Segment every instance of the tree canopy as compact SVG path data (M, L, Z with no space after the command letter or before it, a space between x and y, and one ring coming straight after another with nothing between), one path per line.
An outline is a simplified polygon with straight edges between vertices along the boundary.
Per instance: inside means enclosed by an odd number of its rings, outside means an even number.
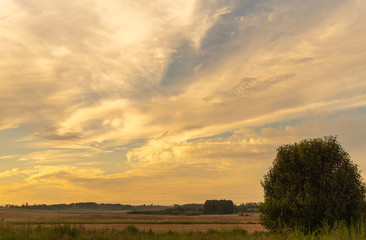
M206 214L230 214L234 213L235 209L233 202L234 201L228 200L206 200L203 207L203 213Z
M314 231L325 222L331 225L337 221L345 221L350 224L353 220L357 221L364 209L365 201L365 185L358 169L357 165L352 162L347 152L342 147L334 136L324 137L325 138L307 139L297 143L280 146L277 150L277 154L269 171L261 182L264 189L264 203L261 208L261 223L267 228L273 231L283 230L285 228L298 228L304 231Z

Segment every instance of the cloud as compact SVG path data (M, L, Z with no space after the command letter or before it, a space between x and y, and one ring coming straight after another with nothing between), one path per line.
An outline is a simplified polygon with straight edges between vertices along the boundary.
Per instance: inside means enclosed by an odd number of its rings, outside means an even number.
M365 140L362 135L365 112L356 113L366 105L365 5L361 0L341 1L303 1L277 2L269 0L253 1L153 1L88 1L68 2L5 0L0 3L0 47L2 54L0 61L0 131L0 140L13 150L0 152L5 167L0 176L5 185L0 189L5 193L18 189L13 199L24 193L32 199L54 201L51 195L61 188L57 183L65 183L62 200L79 199L72 188L73 183L84 198L102 199L98 191L113 201L128 195L131 202L141 199L195 199L202 201L208 197L214 197L215 187L221 191L222 196L233 194L237 200L244 199L256 201L261 198L259 181L273 158L276 146L305 138L337 134L363 169L362 157ZM95 176L87 176L88 168ZM46 166L43 172L39 165Z
M9 71L3 71L18 84L5 83L13 90L3 87L3 91L13 92L13 96L24 96L16 100L6 95L6 101L14 104L4 106L3 128L14 126L30 120L59 129L50 134L40 132L39 136L62 139L76 139L79 134L88 139L100 133L91 131L80 133L89 126L104 133L115 130L109 126L122 124L126 113L131 111L149 121L153 118L165 126L170 113L181 108L181 115L195 115L199 122L188 125L199 126L217 116L230 116L226 122L239 122L246 118L257 118L271 111L304 106L340 95L340 86L347 83L349 93L343 91L343 97L354 96L363 86L358 78L361 65L357 64L365 56L349 54L348 45L357 46L358 52L362 52L362 39L347 37L350 32L356 32L361 26L357 22L361 13L348 18L349 10L358 6L356 0L345 7L338 2L325 12L316 9L320 6L325 6L326 2L322 1L313 6L298 2L277 6L270 2L248 3L233 1L226 4L215 1L204 7L202 2L180 2L172 3L161 1L141 11L141 3L132 4L112 2L86 6L81 3L55 5L48 2L41 3L19 1L13 6L20 14L10 21L23 31L4 31L18 41L28 39L29 43L10 47L7 59L15 59L19 70L28 65L21 76L11 76ZM100 120L109 104L120 104L112 124L107 124ZM345 64L357 63L336 76L338 81L331 81L333 75L322 76L323 72L335 66L345 66ZM271 14L276 17L277 26L267 26L266 19ZM311 12L314 17L309 22L303 21L307 14L296 15L301 10ZM198 104L201 114L184 108L184 104L189 105ZM133 21L119 18L121 10L127 14L124 18L137 18ZM238 105L248 109L245 114L238 114ZM157 117L154 110L161 110L160 104L164 105L164 111ZM26 79L23 89L18 87L19 79ZM80 121L83 114L91 119L86 122ZM20 39L16 34L22 34L30 37ZM337 53L329 53L334 48L339 49ZM244 24L239 19L244 16L246 20ZM121 107L128 101L128 109ZM101 9L111 14L101 14ZM320 93L315 89L326 89ZM87 126L76 126L85 122ZM289 26L292 31L284 32ZM182 129L189 123L183 122ZM313 21L319 21L316 28ZM9 40L7 46L15 43ZM26 57L17 57L25 53ZM255 103L256 109L251 108ZM151 40L151 36L158 40Z
M76 199L83 201L106 201L141 204L148 202L171 204L172 198L176 202L183 203L191 201L201 202L209 198L231 198L237 203L252 201L260 201L263 194L260 181L271 165L276 153L276 148L281 145L296 142L306 138L321 137L331 135L337 135L340 142L355 163L359 165L361 170L366 169L363 159L365 146L365 137L361 129L365 129L366 119L360 108L351 112L327 113L311 115L306 119L270 126L260 126L256 128L245 128L237 129L229 134L196 139L184 140L168 133L150 140L142 146L129 150L127 154L127 162L123 165L129 168L114 167L114 173L103 169L106 162L82 162L75 164L64 159L62 165L55 162L39 162L37 166L14 168L0 173L2 185L1 192L5 193L11 191L16 195L31 202L54 202L61 198L66 202L72 202ZM51 195L43 196L46 188L48 192L59 191L60 198L55 200ZM11 178L20 178L16 185L12 184ZM23 191L26 185L32 192ZM50 153L58 159L63 159L54 153Z
M101 152L97 150L99 149L87 148L83 149L82 150L80 146L79 149L69 149L65 148L57 149L49 149L41 151L35 151L25 154L21 154L17 155L17 161L24 162L28 162L33 164L38 163L36 164L45 163L57 163L78 162L83 161L99 154Z
M59 135L56 134L52 135L44 135L40 137L47 139L48 140L55 140L59 141L70 140L75 140L80 139L80 135L79 133L71 132L67 132L67 133Z
M18 168L13 168L15 169L5 171L0 173L0 178L4 178L9 177L16 175L18 175L20 171L19 170Z

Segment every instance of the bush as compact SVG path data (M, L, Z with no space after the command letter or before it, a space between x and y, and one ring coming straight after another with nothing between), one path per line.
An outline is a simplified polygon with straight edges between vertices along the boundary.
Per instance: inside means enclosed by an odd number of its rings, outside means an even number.
M365 201L365 186L356 165L351 161L349 156L337 141L336 137L331 136L323 138L309 139L290 145L286 145L280 146L277 150L277 155L274 160L273 165L261 183L264 189L264 195L265 201L261 208L261 223L267 228L273 231L297 228L305 232L312 232L326 222L331 226L336 222L344 220L348 224L359 219L364 209Z

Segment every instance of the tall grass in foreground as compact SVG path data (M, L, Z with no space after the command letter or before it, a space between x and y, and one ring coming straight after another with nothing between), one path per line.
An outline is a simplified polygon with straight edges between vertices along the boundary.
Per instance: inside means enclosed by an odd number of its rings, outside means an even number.
M355 227L348 228L345 224L341 223L337 224L332 228L325 225L322 229L315 233L306 235L299 231L290 231L283 233L257 232L253 234L248 234L244 229L236 229L229 231L222 231L210 230L206 232L202 232L176 233L171 231L166 233L162 233L156 234L151 231L141 231L137 228L131 225L122 231L110 230L87 230L80 226L63 224L48 226L37 226L24 224L15 226L8 225L4 223L0 223L0 239L15 240L34 240L39 239L66 240L77 239L100 240L104 239L109 240L114 240L118 239L127 240L148 240L146 239L157 240L173 239L180 240L268 240L341 240L365 240L365 227L362 223Z

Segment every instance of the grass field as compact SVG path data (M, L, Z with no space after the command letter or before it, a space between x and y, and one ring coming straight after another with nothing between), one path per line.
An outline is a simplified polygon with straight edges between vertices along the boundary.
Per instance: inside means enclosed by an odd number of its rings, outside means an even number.
M263 227L259 223L259 213L254 213L243 216L235 215L213 215L191 216L152 215L145 215L137 214L137 215L114 212L78 212L70 213L50 211L20 210L8 209L0 209L0 219L3 219L3 224L9 227L14 227L24 225L29 226L33 228L38 226L45 227L54 225L65 224L88 230L123 230L132 225L141 231L150 231L150 229L155 233L165 233L171 231L179 233L196 232L206 232L210 230L220 231L238 229L243 229L250 233L257 231L264 231Z
M175 239L179 240L184 239L197 239L257 240L282 240L365 240L365 232L363 224L358 227L350 229L341 224L332 229L327 228L310 235L305 235L300 232L293 231L280 234L266 232L259 223L259 214L255 213L244 216L234 215L213 215L191 216L151 215L131 215L123 213L109 212L66 212L4 209L0 209L0 240L5 239L35 239L60 239L64 240L71 239L96 239L100 240L105 239L127 239L131 240L154 239Z

